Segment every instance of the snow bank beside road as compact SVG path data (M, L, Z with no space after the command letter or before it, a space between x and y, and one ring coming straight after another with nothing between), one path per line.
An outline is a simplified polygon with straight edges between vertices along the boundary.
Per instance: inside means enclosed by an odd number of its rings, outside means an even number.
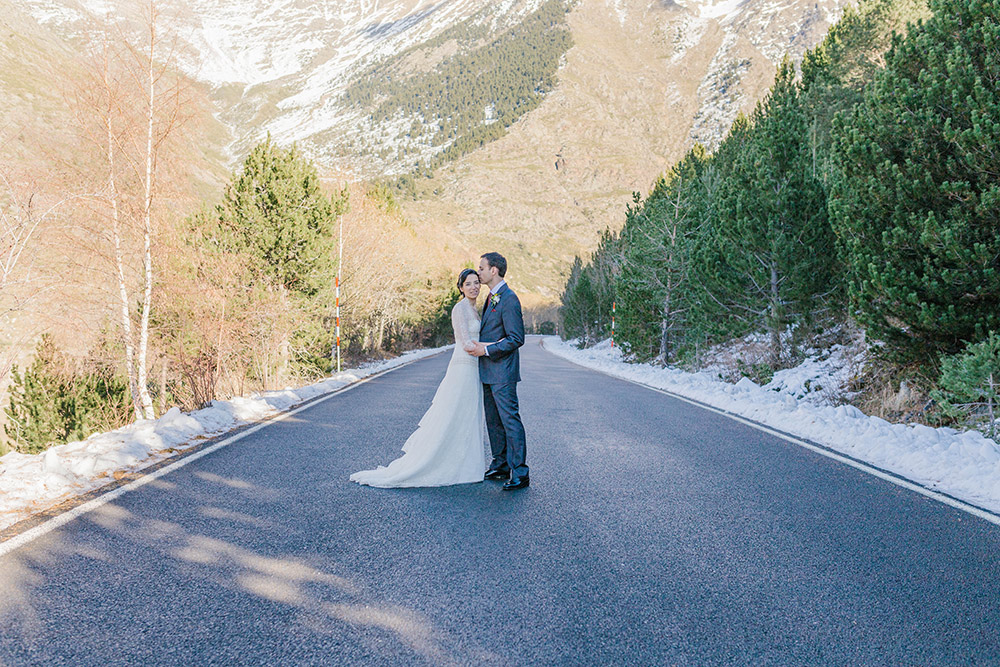
M174 407L157 420L144 420L111 432L92 435L85 440L52 447L40 454L28 455L12 452L0 457L0 530L75 495L98 488L117 476L147 467L210 438L251 422L264 420L307 400L334 391L366 377L442 351L447 347L410 352L393 359L341 372L327 379L308 386L215 402L209 407L187 414Z
M961 432L954 429L890 423L877 417L868 416L853 406L826 406L813 404L811 397L796 398L801 392L797 382L772 382L773 389L760 387L746 377L733 385L718 379L710 372L692 373L623 361L619 348L611 348L607 342L582 350L556 337L546 337L542 343L546 350L580 365L687 397L819 444L911 480L927 488L945 493L993 512L1000 513L1000 451L993 442L977 432ZM837 369L829 369L831 376Z

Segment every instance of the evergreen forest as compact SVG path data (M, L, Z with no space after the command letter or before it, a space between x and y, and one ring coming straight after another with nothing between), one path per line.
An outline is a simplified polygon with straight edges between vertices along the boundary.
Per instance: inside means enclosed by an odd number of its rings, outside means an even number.
M862 331L873 357L858 385L867 385L868 396L909 382L924 396L917 418L926 422L978 421L993 410L1000 377L996 337L1000 322L1000 0L860 0L799 64L781 62L771 91L749 115L740 115L714 154L697 145L654 183L648 195L635 194L620 232L606 231L592 257L576 259L562 298L563 335L589 345L610 336L612 306L616 317L615 340L634 360L698 368L706 350L753 334L765 342L766 354L745 363L741 373L763 383L778 369L792 366L823 332Z
M398 146L395 150L384 147L377 149L384 158L390 155L414 159L412 172L392 180L392 186L412 196L414 178L432 173L436 168L501 137L514 122L540 104L544 96L554 88L561 59L574 42L566 23L567 6L564 0L548 0L535 11L502 33L491 37L483 22L492 20L489 8L446 30L429 42L413 47L363 72L345 92L341 101L349 108L366 110L373 125L401 118L406 129L398 136L389 138ZM448 45L455 51L426 71L407 69L402 65L415 55L432 52ZM368 151L375 151L376 146L367 146Z

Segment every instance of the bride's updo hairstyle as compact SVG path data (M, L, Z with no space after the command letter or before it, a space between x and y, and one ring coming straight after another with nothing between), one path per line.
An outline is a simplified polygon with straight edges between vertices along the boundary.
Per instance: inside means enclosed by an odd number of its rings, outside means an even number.
M479 273L475 269L467 268L461 272L457 282L457 286L460 292L465 281L470 275Z

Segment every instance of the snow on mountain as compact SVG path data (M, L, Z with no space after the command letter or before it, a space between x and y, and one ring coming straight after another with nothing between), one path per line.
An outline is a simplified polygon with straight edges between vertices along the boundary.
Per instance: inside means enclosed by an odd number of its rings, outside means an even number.
M161 28L180 40L180 67L187 75L216 89L220 120L232 128L238 144L248 144L269 131L282 141L298 141L354 120L337 105L337 97L362 68L424 42L482 10L488 9L486 20L496 31L537 8L542 0L442 0L434 3L420 0L326 0L304 3L294 0L166 0L158 4ZM102 0L14 0L17 5L40 22L54 25L70 38L96 31L97 20L109 14L112 5ZM242 88L243 94L234 105L221 89ZM267 106L272 112L259 113Z
M303 91L320 88L325 92L335 90L353 66L395 53L430 38L442 30L489 4L484 0L453 0L432 4L416 5L412 2L365 1L347 4L329 0L310 4L291 1L248 0L222 4L211 0L174 0L178 7L183 5L191 19L179 32L195 49L199 59L188 64L188 74L213 84L241 83L249 87L273 82L291 75L305 74ZM300 93L301 101L311 102L317 96Z
M699 107L689 137L713 149L722 138L740 110L744 110L747 92L741 82L762 59L773 67L787 55L797 60L808 49L820 41L828 28L838 20L847 2L832 0L821 2L798 2L794 0L722 0L716 3L710 0L703 2L690 2L688 8L697 18L688 22L685 29L701 36L710 24L718 24L724 36L698 89Z
M566 0L567 11L552 34L571 35L573 45L559 55L552 87L529 113L503 118L506 132L491 131L482 146L446 126L455 101L415 105L412 87L376 120L374 112L393 86L444 64L464 63L457 88L470 89L481 73L490 72L491 82L512 80L484 58L507 30L524 28L548 0L158 0L161 31L178 42L181 69L208 88L217 121L228 130L212 136L227 145L214 150L233 168L268 131L279 143L297 142L301 151L344 180L369 179L411 173L463 138L468 140L456 159L427 178L412 179L421 192L401 202L406 216L424 236L444 235L457 253L487 245L506 248L510 260L520 266L521 293L538 297L531 307L548 308L556 302L574 255L588 256L604 229L618 227L633 192L644 191L697 141L714 151L739 112L749 112L771 85L776 65L787 54L796 60L820 41L851 0ZM97 30L111 0L0 0L45 24L44 33L73 44ZM141 26L141 2L113 2L121 25ZM502 119L486 98L483 103L482 127ZM501 221L487 228L482 220Z
M710 0L693 0L693 1L682 3L677 3L703 19L720 19L733 16L738 13L743 5L747 4L751 0L721 0L717 2Z
M281 141L302 141L315 158L336 163L338 153L323 144L331 134L346 139L358 131L359 114L345 109L338 98L364 67L431 40L445 30L478 14L494 33L541 6L542 0L351 0L320 0L308 3L291 0L164 0L158 4L162 28L181 41L180 64L185 73L215 89L219 119L233 131L236 149L245 148L269 131ZM693 48L714 49L708 72L697 83L700 108L689 139L715 145L739 110L743 96L737 84L756 56L775 63L786 53L801 55L839 14L847 0L596 0L606 5L607 15L624 29L641 27L655 10L667 8L657 20L674 38L673 63ZM96 29L98 19L107 16L121 18L110 0L13 0L38 21L57 27L70 38ZM372 175L394 171L391 158L369 166ZM393 153L399 138L390 131L375 132ZM706 34L721 28L722 42L706 39ZM394 119L395 125L405 125L406 120ZM233 86L242 92L233 97Z
M327 80L334 80L355 63L385 55L422 41L489 4L486 0L446 0L436 3L422 3L411 0L359 0L346 4L337 0L302 3L295 0L236 0L230 3L211 0L168 0L158 3L158 11L166 29L190 47L181 63L186 74L215 86L236 83L251 87L273 82L288 76L313 71L325 72ZM115 14L115 4L101 0L18 0L17 4L40 22L59 24L71 35L96 28L92 20Z

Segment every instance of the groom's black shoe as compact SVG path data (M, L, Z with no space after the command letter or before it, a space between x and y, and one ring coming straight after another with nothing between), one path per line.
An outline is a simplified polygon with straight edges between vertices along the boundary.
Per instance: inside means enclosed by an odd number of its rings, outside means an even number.
M509 478L510 474L509 470L505 470L501 469L492 468L485 472L484 480L505 480Z
M518 478L512 478L502 486L502 490L507 491L520 489L528 487L530 482L529 476L525 475L524 477Z

